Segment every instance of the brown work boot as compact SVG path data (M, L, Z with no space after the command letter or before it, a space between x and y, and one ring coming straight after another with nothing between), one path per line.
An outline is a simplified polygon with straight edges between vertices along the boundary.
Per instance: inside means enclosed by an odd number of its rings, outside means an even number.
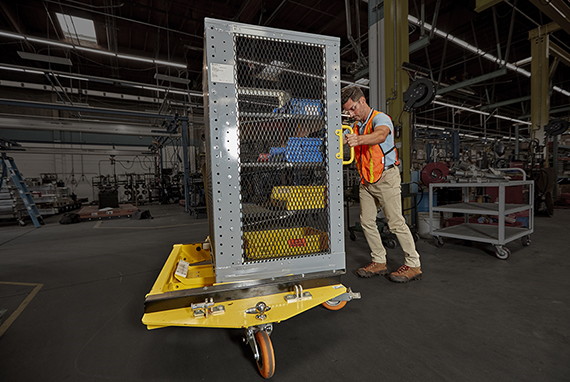
M377 263L373 261L364 267L359 268L356 272L357 276L368 278L377 275L384 275L388 273L387 266L386 268L386 263Z
M421 267L410 267L406 265L403 265L394 272L390 273L389 279L394 282L403 283L415 280L418 280L422 278L422 274Z

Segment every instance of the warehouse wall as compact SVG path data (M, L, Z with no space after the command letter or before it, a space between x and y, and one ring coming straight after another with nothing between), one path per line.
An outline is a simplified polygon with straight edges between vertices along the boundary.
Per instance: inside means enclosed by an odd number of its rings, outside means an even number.
M136 148L132 147L125 148L117 146L113 147L61 144L41 144L25 143L26 152L10 152L10 156L14 158L19 169L25 178L39 178L42 173L54 173L80 198L87 198L91 201L97 198L98 189L92 187L93 178L101 175L106 176L115 174L119 176L126 174L154 174L154 157L141 154L149 149L145 147ZM168 147L164 149L163 168L172 168L174 173L184 170L181 160L182 156L180 148ZM115 155L115 163L113 167L109 154L88 153L92 150L101 150L103 149L110 150L115 149L119 151L123 149L133 150L133 155ZM86 154L76 154L62 153L70 149L82 149ZM34 153L34 149L50 149L54 153L46 154Z

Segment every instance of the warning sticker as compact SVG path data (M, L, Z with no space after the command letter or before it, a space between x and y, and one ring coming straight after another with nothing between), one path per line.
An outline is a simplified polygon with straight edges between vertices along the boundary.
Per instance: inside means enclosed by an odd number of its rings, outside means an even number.
M230 83L234 83L234 67L231 65L223 64L211 63L210 68L211 81L213 82Z
M297 238L295 239L289 239L287 242L290 248L291 247L302 247L306 246L306 242L305 238Z
M183 260L180 260L178 264L176 269L175 274L181 277L182 277L186 278L188 273L189 263Z

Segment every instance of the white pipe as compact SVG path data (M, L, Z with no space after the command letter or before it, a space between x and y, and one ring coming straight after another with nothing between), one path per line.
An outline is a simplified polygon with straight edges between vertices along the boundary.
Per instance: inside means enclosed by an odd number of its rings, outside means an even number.
M412 15L408 15L409 22L418 26L422 26L437 35L455 44L460 46L469 51L499 65L521 74L529 78L531 77L531 73L523 69L518 67L514 64L505 62L505 61L494 56L454 36L440 30L425 22L422 22ZM553 90L563 94L563 95L570 96L570 92L554 85Z
M38 38L10 32L0 31L0 36L8 37L17 39L49 45L70 49L80 50L102 55L112 56L117 58L150 63L157 65L163 65L183 69L187 68L187 64L166 61L139 56L126 55L122 54L118 54L105 50L82 47L78 45L60 42L48 39Z

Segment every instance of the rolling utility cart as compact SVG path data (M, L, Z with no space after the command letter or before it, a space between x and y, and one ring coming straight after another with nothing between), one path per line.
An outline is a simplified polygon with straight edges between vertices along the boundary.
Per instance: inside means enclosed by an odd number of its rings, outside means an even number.
M345 273L345 258L342 183L342 159L340 107L340 74L339 39L209 19L205 19L204 82L206 137L206 188L210 235L203 243L175 245L155 283L145 300L145 311L142 321L150 329L168 326L189 326L245 329L244 340L251 348L260 373L265 378L272 377L275 367L275 359L270 335L274 324L321 304L331 310L341 309L350 300L360 296L340 283L340 276Z
M440 247L444 245L443 238L446 237L494 244L496 257L505 260L512 254L505 244L520 238L523 245L527 246L531 244L530 236L533 232L534 181L519 180L518 181L481 182L459 183L431 183L429 189L429 211L430 233L436 240L436 246ZM433 204L434 191L438 188L460 188L462 192L462 202L437 206ZM444 212L462 214L464 219L461 224L436 229L433 224L434 213ZM522 219L524 223L509 225L506 221L507 216L522 213L526 216ZM473 201L473 194L478 195L482 199L482 194L493 195L497 200L493 202ZM484 192L469 192L478 189Z

